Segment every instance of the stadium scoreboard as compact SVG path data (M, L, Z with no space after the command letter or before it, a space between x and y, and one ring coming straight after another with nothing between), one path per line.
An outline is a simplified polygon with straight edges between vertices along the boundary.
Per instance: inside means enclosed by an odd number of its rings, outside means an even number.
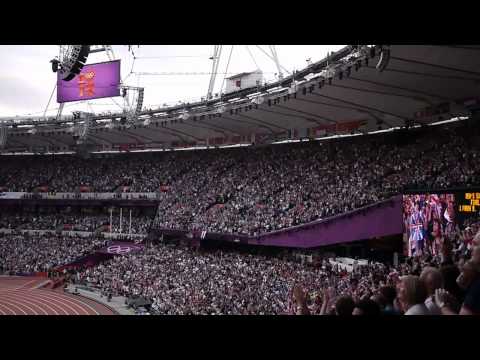
M120 71L121 69L120 60L114 60L114 61L85 65L78 76L70 81L63 81L60 72L58 72L57 85L57 102L61 103L88 100L120 96Z
M464 213L468 214L480 212L480 192L467 192L460 194L457 199L458 199L458 210L460 213Z

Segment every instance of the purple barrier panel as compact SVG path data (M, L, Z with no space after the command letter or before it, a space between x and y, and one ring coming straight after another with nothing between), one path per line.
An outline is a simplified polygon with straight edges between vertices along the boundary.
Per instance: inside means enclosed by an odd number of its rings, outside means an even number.
M342 243L403 233L402 206L402 196L400 195L385 201L330 218L296 226L292 228L280 230L255 237L241 235L214 233L206 233L208 239L229 241L259 245L307 248ZM190 231L161 228L155 230L158 234L163 233L167 235L186 236Z
M69 264L63 265L56 268L54 269L57 271L62 271L65 269L72 269L80 267L90 267L95 266L100 263L111 258L114 255L110 254L98 253L94 253L82 257Z
M249 244L273 246L295 247L304 248L315 247L355 241L403 233L402 208L401 196L399 196L363 209L361 209L329 219L298 227L294 229L267 234L256 238L249 239Z

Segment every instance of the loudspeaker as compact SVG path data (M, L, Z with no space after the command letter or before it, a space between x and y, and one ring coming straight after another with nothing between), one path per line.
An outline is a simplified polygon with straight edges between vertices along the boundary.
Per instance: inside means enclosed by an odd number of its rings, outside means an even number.
M60 63L59 60L53 59L55 60L51 60L52 66L52 71L56 73L58 71L59 63Z
M90 51L90 46L88 45L81 45L79 50L75 49L73 50L72 56L77 58L74 58L69 60L74 62L69 72L63 79L65 81L69 81L73 79L76 75L80 74L81 71L87 60L88 55Z

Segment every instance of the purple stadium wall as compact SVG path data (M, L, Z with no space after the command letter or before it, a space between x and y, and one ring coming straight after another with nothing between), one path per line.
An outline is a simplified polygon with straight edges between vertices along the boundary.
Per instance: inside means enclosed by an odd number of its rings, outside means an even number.
M308 248L343 243L385 236L399 234L403 233L402 210L402 196L397 197L357 210L331 218L296 227L287 231L279 231L271 233L255 238L250 238L247 243L257 245L276 246Z

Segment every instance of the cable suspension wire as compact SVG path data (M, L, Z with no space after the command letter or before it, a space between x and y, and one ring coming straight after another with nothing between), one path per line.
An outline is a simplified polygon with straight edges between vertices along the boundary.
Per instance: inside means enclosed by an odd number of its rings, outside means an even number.
M144 76L169 76L174 75L172 76L181 75L211 75L214 73L210 72L134 72L131 74L138 74ZM232 75L237 73L231 72L216 72L217 75ZM263 72L266 73L275 73L273 72Z
M101 103L90 103L90 106L111 106L111 104Z
M110 98L111 101L116 105L123 111L124 109L121 105L116 102L113 98Z
M275 45L269 45L270 50L273 56L275 64L276 64L279 76L279 79L283 79L283 75L280 64L278 59L278 55L275 48Z
M126 76L121 82L123 83L127 82L126 81L132 73L130 73L127 75Z
M46 114L48 110L48 108L53 97L53 95L57 86L57 82L55 82L55 84L49 99L44 112L43 115L44 119L46 116Z
M130 75L134 73L133 71L134 69L135 62L137 58L134 53L133 50L131 50L133 59L131 69L129 73L121 80L121 85L123 85L130 76Z
M227 76L226 75L228 74L228 70L231 58L233 51L234 45L232 45L231 48L227 63L225 71L225 75L221 84L220 91L221 92L222 92L223 86L225 82Z
M92 107L93 106L91 106L89 101L87 101L87 106L93 114L94 112L94 111Z
M61 108L60 107L50 108L49 109L47 104L47 109L40 111L29 113L28 113L22 116L33 116L39 114L43 114L43 117L45 117L47 112L57 111ZM77 106L82 104L86 101L84 100L78 102L67 104L65 104L64 107L68 107ZM97 105L108 106L108 104L94 104L92 105Z
M85 101L86 100L82 100L82 101L69 104L64 105L64 109L66 107L78 106L79 104L83 104ZM47 113L49 111L56 111L60 109L60 107L55 107L57 108L53 108L47 109ZM42 113L43 112L39 111L38 112L26 114L26 116L29 116Z
M207 55L196 55L192 56L155 56L147 57L149 56L143 57L138 57L135 59L155 59L172 58L203 58L209 56Z
M133 56L133 60L131 69L130 73L133 73L134 66L135 64L136 58L137 57Z
M246 48L248 52L256 67L256 69L260 69L258 65L255 60L255 59L252 54L248 46L249 45L245 45Z
M273 61L275 62L274 58L258 45L255 46L260 50L269 58ZM287 70L285 67L280 64L279 64L282 69L287 73L291 75L292 74L291 71Z

